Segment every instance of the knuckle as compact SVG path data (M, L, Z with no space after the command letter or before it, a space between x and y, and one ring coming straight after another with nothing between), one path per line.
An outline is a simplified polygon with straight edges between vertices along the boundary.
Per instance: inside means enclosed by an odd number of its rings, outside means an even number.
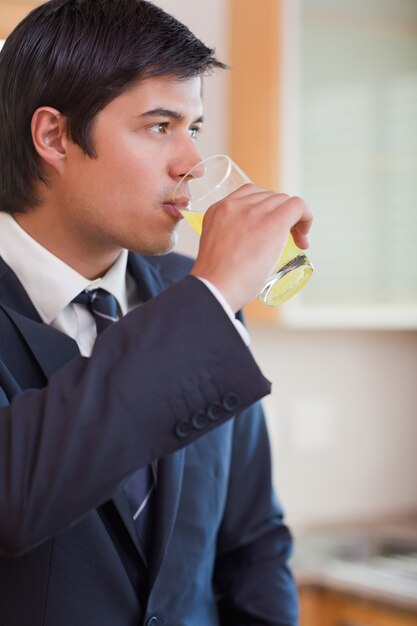
M283 201L286 201L290 199L290 196L288 194L284 193L278 193L276 194L279 199Z
M239 189L244 190L253 190L258 188L253 184L255 183L247 182L240 186Z
M232 198L228 197L229 198L224 199L221 204L221 210L226 213L230 213L234 208L236 205L236 203Z

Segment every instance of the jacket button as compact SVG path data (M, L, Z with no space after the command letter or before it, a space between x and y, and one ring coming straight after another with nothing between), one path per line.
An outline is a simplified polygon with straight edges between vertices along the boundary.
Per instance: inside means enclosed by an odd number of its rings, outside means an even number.
M201 430L207 427L209 422L209 419L205 412L201 411L196 411L191 417L191 422L193 426L196 430Z
M239 408L240 404L240 399L238 395L234 393L230 392L226 394L226 395L223 399L222 403L224 408L227 412L233 412L237 410Z
M182 420L182 421L177 422L175 428L175 434L180 438L185 438L190 435L192 431L192 427L190 422L186 420Z
M225 412L223 405L218 402L212 402L214 403L210 403L207 407L207 414L210 420L212 421L216 421L222 417L224 416Z

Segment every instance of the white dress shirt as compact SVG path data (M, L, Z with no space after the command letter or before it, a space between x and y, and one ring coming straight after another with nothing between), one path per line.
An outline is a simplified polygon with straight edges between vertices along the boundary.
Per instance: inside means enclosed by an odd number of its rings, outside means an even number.
M116 261L103 276L92 281L87 279L50 252L36 241L23 229L17 223L10 214L0 212L0 255L18 277L43 322L68 335L76 341L83 356L90 356L96 337L95 320L85 305L71 303L81 291L102 288L112 294L118 302L120 317L141 303L135 281L126 270L128 254L127 250L123 250ZM229 305L217 288L205 279L200 279L210 289L234 324L246 345L249 345L249 336L246 329L235 317Z

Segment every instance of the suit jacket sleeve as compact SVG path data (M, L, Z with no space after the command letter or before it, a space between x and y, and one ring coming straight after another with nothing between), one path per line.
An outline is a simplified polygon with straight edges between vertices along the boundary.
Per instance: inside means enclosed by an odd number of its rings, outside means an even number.
M123 480L136 469L185 445L231 418L238 408L247 407L270 391L270 384L263 376L250 353L216 299L200 281L189 276L129 314L98 338L91 358L76 358L56 372L43 390L27 390L18 394L0 410L0 554L20 554L76 521L88 511L109 499ZM208 406L222 407L203 429L195 427L190 416L197 411L206 411ZM1 385L2 364L0 360L0 405L6 403L10 380Z
M259 403L237 415L234 425L234 441L227 504L218 540L218 555L215 568L214 580L218 596L218 603L222 626L296 626L298 622L298 602L295 584L288 566L288 560L291 554L292 539L288 529L283 522L283 512L271 486L271 463L269 443L262 409Z

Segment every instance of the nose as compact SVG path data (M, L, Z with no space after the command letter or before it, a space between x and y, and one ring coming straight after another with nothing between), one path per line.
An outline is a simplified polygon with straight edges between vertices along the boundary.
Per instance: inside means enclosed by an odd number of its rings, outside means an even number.
M201 161L201 157L199 157L199 161L189 170L182 175L182 177L186 177L188 179L193 179L200 178L204 176L206 172L206 167L203 161Z
M176 163L174 167L173 176L177 181L185 177L188 180L201 177L205 174L206 168L196 147L194 142L190 137L180 153L177 153Z

